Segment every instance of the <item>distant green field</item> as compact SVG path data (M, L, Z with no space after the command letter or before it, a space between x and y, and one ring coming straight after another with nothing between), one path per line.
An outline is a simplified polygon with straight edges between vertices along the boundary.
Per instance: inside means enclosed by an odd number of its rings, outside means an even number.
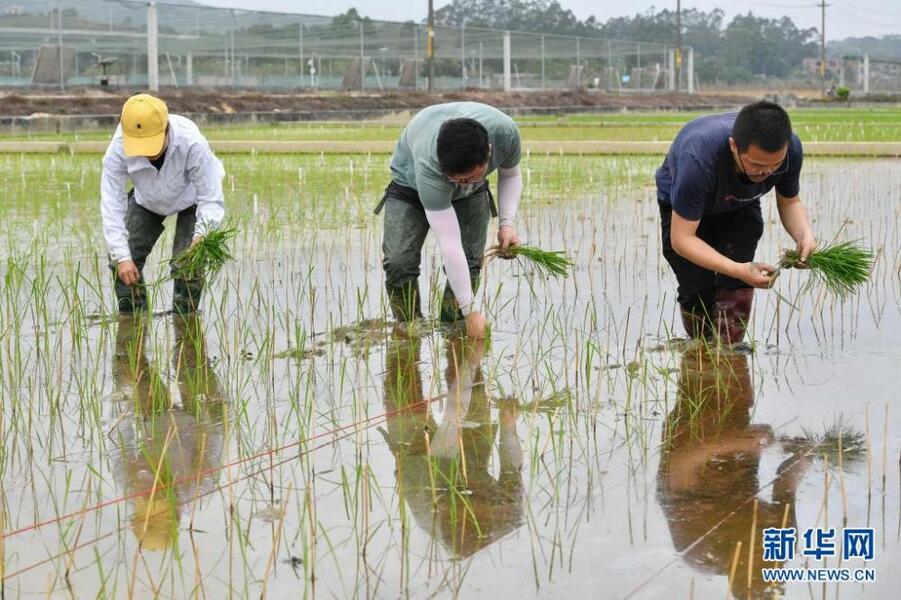
M576 141L589 140L612 141L667 141L672 139L684 123L702 113L692 112L658 112L654 113L589 114L519 117L523 138L528 141ZM795 129L803 141L901 141L901 107L871 109L802 109L791 111ZM203 129L210 140L339 141L380 141L396 139L403 127L398 123L371 122L325 122L260 125L210 126ZM104 140L111 132L95 130L76 133L55 134L7 135L0 139L45 140Z

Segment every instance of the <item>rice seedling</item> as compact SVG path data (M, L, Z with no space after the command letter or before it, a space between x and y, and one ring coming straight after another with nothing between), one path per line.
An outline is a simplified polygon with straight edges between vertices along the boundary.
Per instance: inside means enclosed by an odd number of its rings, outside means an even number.
M832 293L841 296L855 293L859 287L868 281L875 257L871 250L862 246L857 242L848 241L820 248L811 253L802 264L798 250L785 250L778 263L778 268L783 269L803 267L809 270L814 281Z
M486 254L486 258L520 259L524 263L530 265L543 274L554 277L567 277L574 264L564 251L547 251L537 247L525 245L519 245L504 249L499 246L493 246Z
M852 428L839 418L836 422L820 431L803 428L801 437L787 438L782 442L790 448L803 448L808 450L813 458L828 458L830 465L837 466L846 462L855 462L864 459L867 455L867 441L865 433Z
M212 280L227 263L235 260L228 247L228 243L237 236L237 228L227 224L223 226L211 229L195 244L174 256L172 260L176 266L172 273L172 278L181 279L196 279L202 277Z

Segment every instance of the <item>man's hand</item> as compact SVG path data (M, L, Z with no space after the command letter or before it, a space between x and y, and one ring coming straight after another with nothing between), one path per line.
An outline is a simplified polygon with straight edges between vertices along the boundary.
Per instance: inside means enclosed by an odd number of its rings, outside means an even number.
M126 286L133 286L140 280L140 274L133 260L129 259L118 263L117 268L117 274L120 279Z
M801 258L800 262L795 264L795 268L809 268L806 262L811 253L816 249L817 243L812 235L807 235L797 242L797 250Z
M771 287L774 281L773 274L777 270L773 267L765 263L751 262L746 263L739 263L739 267L738 271L735 275L736 278L755 288L760 288L767 289Z
M465 319L467 337L475 339L484 339L486 335L487 325L487 321L483 315L477 311L472 311Z
M521 240L519 238L515 229L507 224L498 229L497 237L498 243L503 251L508 249L508 248L517 246L521 244Z

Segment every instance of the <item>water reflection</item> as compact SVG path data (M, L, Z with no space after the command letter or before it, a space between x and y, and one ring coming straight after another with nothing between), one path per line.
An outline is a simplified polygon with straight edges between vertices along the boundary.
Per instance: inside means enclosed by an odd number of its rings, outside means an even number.
M443 402L443 414L439 423L433 416L434 404L421 401L425 398L420 371L420 339L397 333L389 343L384 388L385 409L389 412L397 411L387 422L383 433L395 458L398 492L405 502L417 525L460 559L471 555L519 527L523 517L522 448L516 433L517 405L512 401L502 403L497 424L491 421L491 407L480 366L485 346L450 337L446 344L446 377L448 393ZM494 466L491 459L497 447L499 462Z
M763 450L776 441L770 425L751 424L754 401L753 385L746 355L694 345L683 353L676 406L668 416L658 479L658 498L666 518L674 546L686 563L700 572L731 577L730 586L734 598L767 598L782 595L782 589L762 580L761 567L778 568L783 564L775 562L762 563L762 529L796 526L796 492L808 463L799 449L779 465L770 500L765 498L769 489L760 492L759 466ZM757 495L757 511L752 500Z
M148 357L148 321L139 317L123 316L119 318L112 370L115 384L122 397L122 412L110 435L119 448L116 464L117 479L128 496L151 490L132 499L133 510L131 521L132 530L143 550L163 550L173 545L177 539L182 510L190 510L197 496L214 488L218 474L206 472L220 465L223 452L225 405L220 383L208 362L202 321L196 315L174 318L175 340L171 364L176 384L170 387L168 374Z

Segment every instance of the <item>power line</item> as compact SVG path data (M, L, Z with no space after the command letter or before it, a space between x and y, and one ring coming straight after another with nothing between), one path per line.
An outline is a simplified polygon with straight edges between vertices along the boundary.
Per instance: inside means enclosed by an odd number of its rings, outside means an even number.
M844 16L838 15L834 17L844 22L886 28L893 28L896 32L898 28L901 28L901 12L896 18L887 17L881 22L868 19L867 15L863 15L847 7L840 5L833 6L846 14ZM878 18L880 15L872 15Z
M851 3L845 2L841 4L836 5L837 8L849 10L848 9L858 10L875 16L896 17L901 18L901 12L876 10Z

